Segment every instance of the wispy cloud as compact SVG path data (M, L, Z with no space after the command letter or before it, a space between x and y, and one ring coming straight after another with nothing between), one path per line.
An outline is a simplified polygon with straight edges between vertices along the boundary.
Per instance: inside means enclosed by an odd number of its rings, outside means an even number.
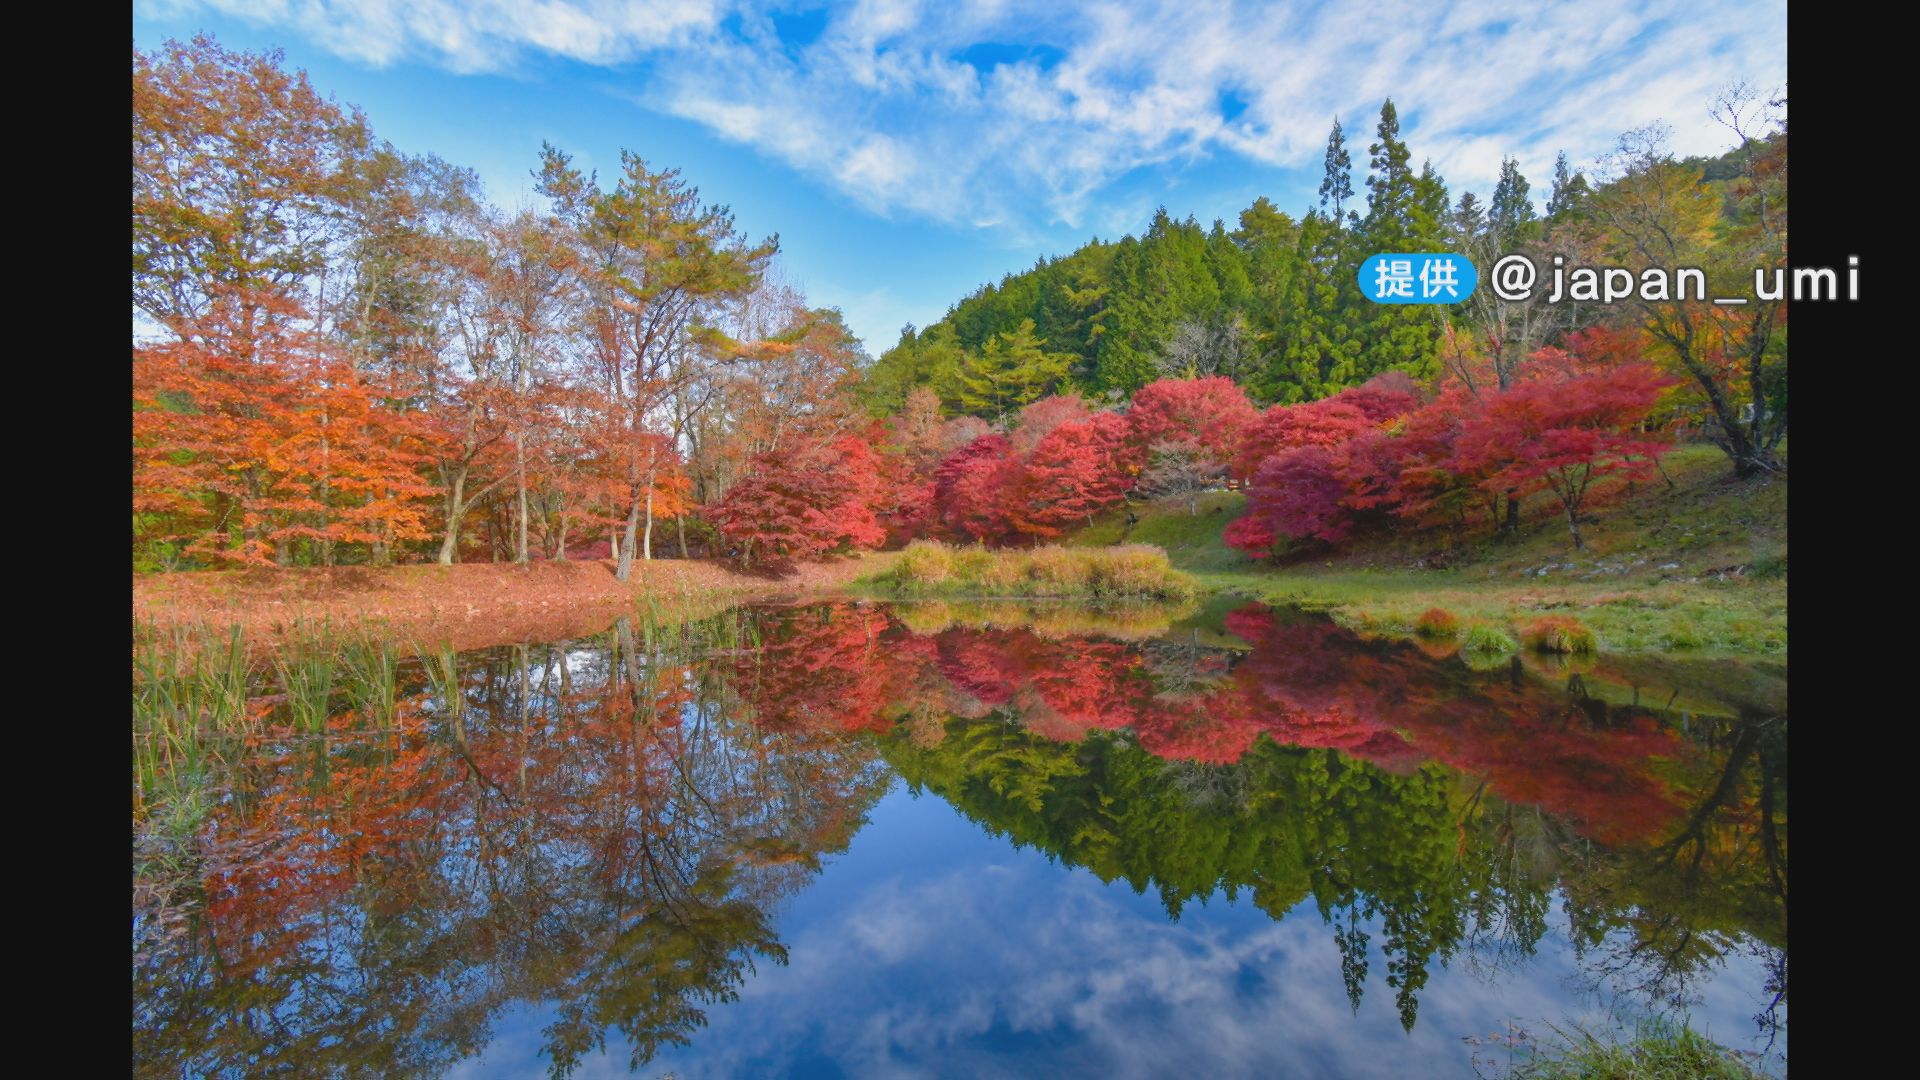
M151 0L139 6L162 16L211 9L256 24L288 27L337 55L377 66L418 59L467 73L498 71L512 67L530 53L545 53L593 64L620 64L652 51L697 45L697 34L715 29L728 5L719 0L350 0Z
M1333 116L1347 124L1361 169L1379 102L1391 95L1416 158L1430 158L1455 188L1489 188L1504 155L1543 182L1558 150L1583 163L1600 157L1620 131L1664 119L1680 152L1716 152L1730 141L1707 115L1715 89L1738 78L1777 88L1785 84L1785 4L1639 2L1620 5L1540 5L1522 0L1453 4L1398 2L1370 5L1173 0L1157 3L1065 5L1015 0L961 6L908 0L859 0L808 18L798 3L445 0L165 0L155 10L217 9L256 23L291 28L332 52L373 66L422 61L462 72L512 72L542 56L609 68L635 103L696 122L828 186L871 212L974 225L1101 224L1109 216L1100 196L1119 178L1142 168L1172 169L1221 154L1276 168L1313 167Z

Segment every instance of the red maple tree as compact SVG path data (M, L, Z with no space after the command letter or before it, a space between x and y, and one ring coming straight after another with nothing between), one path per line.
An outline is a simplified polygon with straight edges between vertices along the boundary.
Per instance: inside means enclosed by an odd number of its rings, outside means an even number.
M1581 510L1595 480L1610 476L1644 480L1671 444L1637 430L1656 405L1663 390L1674 382L1637 363L1565 382L1524 382L1490 400L1465 426L1454 457L1470 470L1476 466L1488 472L1481 485L1488 491L1551 491L1561 504L1576 549L1584 546L1579 527Z
M712 520L729 542L735 545L743 563L750 566L756 558L782 560L812 558L843 546L878 547L887 535L874 514L874 505L880 494L880 461L870 445L858 437L846 436L829 443L801 443L755 456L746 477L734 485L711 511Z
M1005 495L1007 519L1014 529L1035 538L1056 538L1078 524L1091 524L1094 514L1118 504L1124 498L1126 478L1120 465L1118 430L1090 420L1058 426L1038 442Z
M1226 377L1214 376L1196 379L1163 379L1145 386L1136 393L1126 415L1129 427L1129 442L1142 449L1165 442L1189 442L1201 446L1223 463L1230 460L1239 448L1243 432L1256 421L1258 414L1239 386Z

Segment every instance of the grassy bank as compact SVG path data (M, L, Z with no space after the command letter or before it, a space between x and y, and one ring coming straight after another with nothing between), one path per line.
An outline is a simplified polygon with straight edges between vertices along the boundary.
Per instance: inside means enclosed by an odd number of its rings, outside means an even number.
M664 559L639 562L629 583L616 581L611 561L514 564L477 564L196 571L133 575L135 633L171 636L175 630L241 627L250 644L262 647L320 626L349 637L444 643L461 650L534 640L555 640L598 630L642 604L663 605L686 611L707 611L746 600L797 597L840 590L859 575L887 566L898 553L866 553L797 566L780 573L748 573L716 561Z
M1078 547L1149 543L1165 548L1173 567L1193 573L1205 588L1326 611L1346 625L1367 632L1414 637L1422 614L1436 607L1454 616L1464 634L1481 625L1523 641L1533 624L1550 617L1572 618L1608 652L1693 650L1703 654L1784 655L1786 648L1786 479L1730 480L1724 456L1711 447L1685 447L1666 458L1664 479L1630 489L1615 486L1597 491L1582 529L1587 545L1576 552L1557 508L1536 497L1516 536L1494 537L1483 529L1454 537L1441 531L1362 538L1339 550L1266 565L1226 546L1220 534L1245 504L1239 493L1212 493L1191 516L1184 504L1136 506L1137 521L1129 528L1124 511L1111 513L1068 541Z
M991 550L981 547L954 547L936 542L918 541L908 546L886 570L859 578L856 587L877 595L906 597L1017 598L1048 598L1105 601L1189 602L1200 590L1195 578L1174 568L1164 549L1138 544L1093 548L1051 547Z

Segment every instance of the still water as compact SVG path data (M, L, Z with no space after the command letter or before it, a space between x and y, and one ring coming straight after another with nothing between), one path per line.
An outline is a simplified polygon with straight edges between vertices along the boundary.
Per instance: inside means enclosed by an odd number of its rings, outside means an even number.
M1471 665L1442 648L1362 639L1317 616L1236 603L1184 614L845 603L740 608L688 625L636 618L573 640L375 660L310 655L254 665L243 733L212 747L165 745L165 769L135 769L133 950L136 1075L616 1076L1497 1075L1516 1039L1675 1014L1778 1074L1786 1071L1786 727L1784 666L1651 658Z

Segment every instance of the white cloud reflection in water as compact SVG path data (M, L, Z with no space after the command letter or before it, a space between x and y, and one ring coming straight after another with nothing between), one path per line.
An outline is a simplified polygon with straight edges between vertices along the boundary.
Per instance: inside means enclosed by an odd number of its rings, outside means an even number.
M1375 920L1369 974L1358 1013L1349 1009L1333 934L1308 899L1276 923L1246 897L1188 905L1172 923L1151 890L1144 896L986 834L934 795L914 798L898 785L874 810L870 823L780 915L780 937L791 948L788 965L762 964L734 1003L706 1007L709 1024L685 1047L669 1047L638 1070L644 1076L1306 1076L1352 1077L1471 1076L1474 1050L1462 1037L1504 1032L1510 1019L1541 1036L1547 1021L1601 1021L1608 1005L1579 990L1584 983L1557 911L1534 957L1488 981L1457 957L1450 967L1433 960L1412 1032L1400 1026ZM1692 1026L1734 1047L1752 1047L1763 967L1755 958L1733 954L1711 980L1695 984ZM521 1009L499 1017L488 1053L453 1070L454 1077L546 1075L538 1046L548 1010ZM577 1078L629 1076L628 1051L615 1031L606 1052L583 1060Z

